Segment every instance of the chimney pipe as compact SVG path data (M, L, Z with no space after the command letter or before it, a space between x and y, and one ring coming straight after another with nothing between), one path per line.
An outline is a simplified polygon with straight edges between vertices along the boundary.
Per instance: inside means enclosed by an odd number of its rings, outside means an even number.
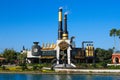
M64 17L64 32L62 33L68 34L67 27L67 14L65 12Z
M58 31L58 40L61 40L62 38L63 31L62 26L62 8L59 8L59 12L58 19L59 23L58 21L59 26Z
M64 40L68 39L68 35L67 26L67 14L65 12L64 17L64 29L62 37L62 39L66 39Z

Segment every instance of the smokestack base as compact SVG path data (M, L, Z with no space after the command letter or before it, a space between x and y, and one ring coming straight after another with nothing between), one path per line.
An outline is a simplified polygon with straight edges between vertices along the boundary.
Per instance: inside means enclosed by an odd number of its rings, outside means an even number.
M64 33L62 35L62 39L65 40L69 39L68 38L68 34Z

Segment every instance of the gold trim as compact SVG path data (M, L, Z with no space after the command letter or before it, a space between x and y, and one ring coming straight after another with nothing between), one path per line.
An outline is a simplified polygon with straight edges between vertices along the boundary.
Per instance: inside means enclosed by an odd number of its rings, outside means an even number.
M59 21L62 21L62 12L59 12Z
M64 40L68 39L68 34L64 34L63 32L62 37L63 41Z
M61 39L66 40L68 39L68 37L64 37Z
M69 36L67 35L69 34L64 34L63 32L62 36L65 37Z

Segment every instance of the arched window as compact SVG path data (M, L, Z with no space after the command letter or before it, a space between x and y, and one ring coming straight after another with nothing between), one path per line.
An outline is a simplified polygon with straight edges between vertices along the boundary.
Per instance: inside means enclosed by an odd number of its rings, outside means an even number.
M119 62L119 58L116 57L115 59L115 63L118 64Z

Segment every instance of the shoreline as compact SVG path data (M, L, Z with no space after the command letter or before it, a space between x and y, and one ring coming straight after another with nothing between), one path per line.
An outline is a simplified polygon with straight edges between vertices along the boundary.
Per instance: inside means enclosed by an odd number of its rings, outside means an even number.
M69 74L73 75L71 74L75 75L73 74L87 75L120 75L120 69L116 70L118 69L113 70L107 69L55 69L55 72L47 72L33 71L3 71L5 70L1 71L0 70L0 74L41 74L45 75L43 74L50 75L48 74L53 75L58 75L67 74L65 75Z
M93 73L91 72L96 73L120 73L120 69L55 69L56 72L65 72L63 71L68 72L84 72L87 73L85 72L89 73Z

